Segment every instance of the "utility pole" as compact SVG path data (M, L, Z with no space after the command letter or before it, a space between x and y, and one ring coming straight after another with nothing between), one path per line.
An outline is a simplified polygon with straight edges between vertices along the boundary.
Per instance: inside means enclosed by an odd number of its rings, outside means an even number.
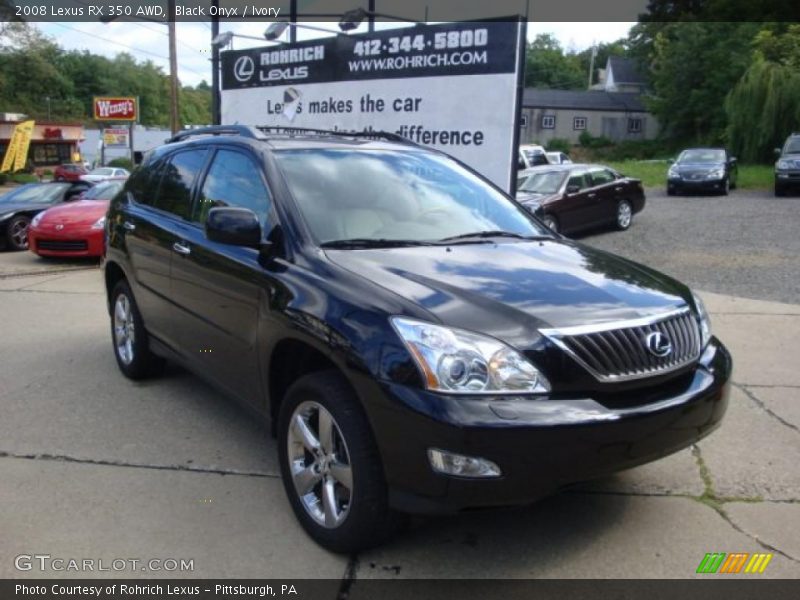
M170 127L173 135L179 131L180 127L178 107L178 86L177 63L176 40L175 0L169 0L168 5L169 12L167 26L168 24L169 50L170 74L170 86L171 90L170 107Z
M591 89L593 81L593 73L594 69L595 59L597 55L597 46L593 44L591 53L590 64L588 78L588 84L587 89Z
M219 34L219 17L215 14L211 16L212 59L211 57L212 69L212 125L219 125L221 121L220 82L220 52L219 45L213 42ZM215 10L219 8L219 0L212 0L212 6ZM218 9L213 12L218 13Z

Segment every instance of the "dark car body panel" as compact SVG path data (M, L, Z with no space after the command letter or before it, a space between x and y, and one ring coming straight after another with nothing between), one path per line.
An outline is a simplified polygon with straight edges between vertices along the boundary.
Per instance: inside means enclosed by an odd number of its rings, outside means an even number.
M775 165L774 177L775 189L776 193L783 193L790 190L800 190L800 134L794 133L789 136L781 149L777 152L778 156ZM782 163L786 164L786 168L779 168Z
M633 214L641 212L645 205L645 194L640 180L626 177L602 165L591 165L575 163L545 166L529 169L526 173L553 171L562 171L568 175L557 192L550 194L534 194L518 191L516 200L541 219L546 215L552 215L557 220L559 233L571 233L615 223L619 201L627 200L631 205ZM567 187L570 178L576 174L587 173L598 170L606 170L614 175L614 179L605 183L596 184L587 178L585 187L575 192L568 192Z
M418 513L524 503L571 482L635 465L689 445L717 425L725 408L731 358L715 341L700 362L668 374L616 384L601 384L537 330L546 326L601 322L658 314L683 306L695 311L691 292L682 284L641 265L556 237L532 241L507 239L414 248L324 250L313 244L280 172L262 143L242 138L222 138L169 145L145 160L145 165L182 148L236 148L261 164L273 203L263 238L271 243L260 250L209 242L201 226L136 202L130 194L120 194L112 201L107 221L106 277L121 269L132 288L156 352L182 363L262 416L274 419L280 397L275 396L275 361L300 360L306 349L325 357L346 378L361 403L373 431L394 507ZM388 319L394 314L489 334L511 345L538 364L552 381L552 392L544 396L454 396L427 391L415 363ZM504 477L491 481L463 481L433 473L426 459L425 449L437 445L449 450L495 458L503 468ZM191 249L189 255L176 252L175 243Z
M681 161L675 162L672 166L676 174L667 178L667 190L674 193L689 192L724 192L726 180L731 187L735 187L738 179L738 163L724 148L711 149L724 152L724 160L693 161L685 162ZM706 174L720 169L724 172L723 176L718 178L708 178ZM693 150L701 151L707 149L687 149L682 152Z

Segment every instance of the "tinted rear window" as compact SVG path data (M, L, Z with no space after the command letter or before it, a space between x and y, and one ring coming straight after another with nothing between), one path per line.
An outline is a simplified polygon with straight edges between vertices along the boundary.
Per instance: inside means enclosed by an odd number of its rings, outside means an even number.
M191 194L194 183L205 162L206 153L205 149L182 151L172 156L164 167L155 207L171 213L188 220L191 216L192 200Z

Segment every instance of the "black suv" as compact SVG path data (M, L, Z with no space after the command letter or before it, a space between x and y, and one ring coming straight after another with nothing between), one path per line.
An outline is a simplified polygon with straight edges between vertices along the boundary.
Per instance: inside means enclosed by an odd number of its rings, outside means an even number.
M349 552L381 542L392 532L401 513L435 513L528 503L568 484L651 461L692 444L718 426L727 406L731 357L711 333L703 303L685 285L643 266L556 235L499 189L455 159L389 133L351 134L298 130L289 133L236 126L184 132L148 155L109 207L104 268L114 350L121 371L133 380L157 373L166 357L179 362L271 421L276 436L284 486L297 518L316 541L336 551Z
M775 164L775 175L774 190L775 196L784 196L793 186L795 189L800 188L800 133L794 133L789 135L784 144L783 148L776 148L775 152L778 158Z

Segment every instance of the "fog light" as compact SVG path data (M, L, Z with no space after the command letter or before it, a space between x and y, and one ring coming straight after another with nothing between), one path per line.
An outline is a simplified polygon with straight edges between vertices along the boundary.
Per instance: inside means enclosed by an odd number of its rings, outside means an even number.
M434 471L445 474L454 476L472 478L492 478L501 476L501 471L497 465L491 461L483 458L466 456L432 448L428 450L428 457L431 465Z

